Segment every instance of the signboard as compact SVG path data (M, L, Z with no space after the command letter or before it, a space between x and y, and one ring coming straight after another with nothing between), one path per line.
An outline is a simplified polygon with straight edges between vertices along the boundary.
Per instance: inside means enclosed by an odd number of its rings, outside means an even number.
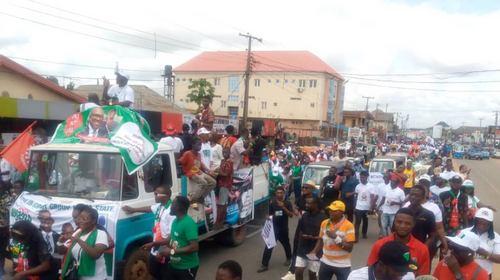
M383 178L383 174L379 172L370 172L368 180L368 182L375 186L377 186L381 183L384 182Z
M362 137L362 130L359 128L349 128L348 134L348 138L355 137L353 138L358 138Z
M270 220L266 220L265 224L262 230L261 234L268 249L274 248L276 245L276 240L272 219L272 215Z
M119 149L128 172L130 174L134 173L154 156L158 151L158 144L149 138L150 134L150 127L146 120L142 118L139 113L120 106L98 106L72 115L65 121L58 126L50 143L61 144L84 144L114 147Z
M238 227L252 220L254 216L253 181L253 168L244 168L246 169L241 169L234 172L234 178L227 210L226 222L233 227Z
M226 126L231 125L235 128L234 133L235 135L238 134L239 128L239 120L226 118L215 117L214 120L213 126L213 130L220 134L226 134L225 130ZM195 119L195 115L183 115L183 123L185 123L191 125L192 121Z
M53 220L51 227L53 231L61 234L63 225L69 222L76 230L76 226L73 224L72 213L74 204L67 202L72 200L67 198L66 201L61 201L62 198L52 197L47 197L39 195L32 195L24 191L17 200L13 204L10 213L10 225L13 225L16 221L28 220L38 228L40 227L40 221L38 218L40 211L45 211L44 216L50 215ZM89 201L88 206L96 209L99 214L98 220L98 224L104 227L113 239L116 240L116 225L121 207L121 202L101 202L97 201L93 202ZM105 253L105 257L108 276L113 280L114 262L114 252ZM14 245L13 251L16 253L18 248Z

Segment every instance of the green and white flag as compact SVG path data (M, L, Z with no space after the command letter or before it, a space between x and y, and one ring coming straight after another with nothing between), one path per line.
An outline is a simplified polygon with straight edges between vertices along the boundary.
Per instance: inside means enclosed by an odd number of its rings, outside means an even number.
M50 143L61 144L84 144L115 147L119 149L129 175L133 173L150 160L158 151L158 144L150 139L150 127L146 120L136 112L120 106L98 106L72 115L65 121L59 125Z

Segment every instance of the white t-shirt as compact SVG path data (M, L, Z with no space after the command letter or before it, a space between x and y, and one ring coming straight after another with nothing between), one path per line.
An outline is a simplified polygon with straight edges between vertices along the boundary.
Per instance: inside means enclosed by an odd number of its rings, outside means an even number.
M357 199L356 208L358 210L370 210L371 206L371 195L377 195L376 190L374 186L372 184L368 183L365 185L361 183L356 186L355 191L357 195Z
M376 187L377 191L377 194L378 198L376 204L377 208L378 207L380 206L381 211L382 210L382 206L380 205L382 201L383 197L385 197L386 192L389 188L390 190L390 182L387 184L384 183L386 182L382 182Z
M170 235L171 228L172 224L176 217L177 216L174 216L170 215L170 205L168 208L160 209L160 230L162 238L165 239ZM156 215L158 209L161 205L159 202L158 204L152 205L151 208L153 215ZM151 254L156 255L157 251L152 248L151 250ZM153 234L153 242L156 241L156 236L157 235Z
M348 277L347 280L367 280L369 279L368 272L368 267L364 267L359 269L358 269L351 272ZM413 280L416 278L415 277L414 273L410 273L412 272L408 273L401 279L404 280Z
M213 159L213 164L211 170L214 170L220 167L221 162L224 158L223 157L222 151L223 149L221 145L219 144L217 144L213 147L211 147L211 152Z
M11 173L13 172L14 168L5 158L2 158L0 162L0 171L5 172L5 171L9 171L11 172L7 175L2 175L2 181L10 181L11 177Z
M177 137L167 136L168 137L161 138L159 142L171 146L174 152L175 153L179 153L184 147L181 140Z
M107 278L106 266L104 258L104 253L96 261L95 274L91 277L85 277L81 276L80 279L83 280L103 280ZM97 230L97 236L95 244L103 244L108 248L108 241L106 232L101 230ZM80 251L81 247L77 242L71 252L73 257L74 257L78 260L80 256ZM86 241L89 236L91 232L80 237L81 240ZM77 236L78 232L72 236ZM67 242L65 246L70 246Z
M109 88L108 92L108 96L112 98L112 97L117 96L120 103L121 102L126 101L130 101L131 103L129 107L127 108L132 109L134 109L134 102L135 94L133 88L128 85L123 86L125 87L119 87L119 85L114 85Z
M448 180L452 178L454 176L458 174L453 171L454 170L450 171L445 170L442 172L442 176L443 176Z
M94 104L96 103L91 102L87 102L87 103L82 104L79 106L80 112L82 112L88 109L96 107L99 107L99 105Z
M478 208L477 205L480 201L478 197L474 195L475 205L473 205L473 200L471 196L468 196L468 208L471 209Z
M425 202L427 203L422 204L422 207L434 213L436 223L441 222L442 222L442 213L439 207L436 203L429 201ZM409 207L411 203L410 202L406 202L404 205L405 209Z
M211 151L211 146L209 141L205 143L202 143L201 150L201 159L205 166L210 169L211 167L210 162L213 161L213 155Z
M429 190L433 193L439 196L440 194L440 193L451 190L452 189L448 186L446 186L442 188L438 187L440 186L434 185L432 186L431 186Z
M495 238L491 241L488 236L488 232L486 232L478 236L480 240L480 247L484 249L490 254L500 254L500 235L494 231ZM486 260L483 255L475 254L475 261L484 269L490 274L492 273L492 268L493 264L491 260ZM468 227L470 228L463 229L462 232L471 231L473 227Z
M391 202L397 202L401 203L405 201L405 196L404 191L397 187L393 189L389 186L385 193L385 202L383 206L382 205L382 210L384 214L396 214L397 212L401 207L400 205L391 205Z

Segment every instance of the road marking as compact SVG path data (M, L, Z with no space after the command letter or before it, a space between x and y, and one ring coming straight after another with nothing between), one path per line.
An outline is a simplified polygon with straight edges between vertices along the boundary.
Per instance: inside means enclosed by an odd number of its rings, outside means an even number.
M247 239L252 237L256 235L257 234L261 233L261 231L262 231L260 226L257 226L247 225L247 227L254 227L259 228L259 229L245 236L246 239L247 237Z
M473 170L477 173L479 173L479 174L490 186L498 195L500 195L500 191L496 188L494 186L483 174L478 168L477 170Z

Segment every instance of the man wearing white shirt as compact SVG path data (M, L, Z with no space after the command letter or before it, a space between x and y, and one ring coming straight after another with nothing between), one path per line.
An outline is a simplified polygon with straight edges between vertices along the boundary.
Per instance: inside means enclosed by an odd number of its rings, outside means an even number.
M382 224L382 228L384 237L389 236L389 231L388 229L392 227L394 221L395 215L402 205L404 203L405 197L404 191L398 187L399 181L398 177L391 178L390 187L386 189L384 196L381 202L382 208L382 216L381 220Z
M11 173L13 172L14 168L5 158L2 158L0 161L0 168L1 180L7 183L7 186L10 190L11 178Z
M95 93L90 93L88 96L88 102L80 105L79 108L79 112L82 112L88 109L100 106L99 96Z
M116 81L117 85L110 86L110 81L103 76L104 81L103 84L104 84L103 95L104 99L108 100L113 99L113 105L120 105L130 109L134 109L134 102L135 94L133 89L128 84L129 78L130 78L129 74L123 71L115 72L116 76Z
M375 206L378 217L377 220L378 220L379 230L379 239L385 237L384 235L382 221L382 215L383 213L381 209L383 205L382 201L385 196L387 190L391 188L390 186L391 178L391 174L390 172L386 172L383 176L383 182L379 184L376 188L377 192L377 201Z
M180 153L184 148L182 141L179 137L176 136L176 131L173 125L174 124L168 124L165 132L167 136L168 137L161 138L159 142L171 146L175 154L176 153Z
M454 176L458 174L453 171L453 164L451 160L447 160L446 163L444 170L441 174L447 180L451 179Z
M206 167L210 169L212 168L213 164L213 156L211 152L211 145L209 140L210 138L210 131L203 127L198 130L198 135L202 142L201 149L201 160Z
M447 186L446 183L447 182L446 175L442 175L445 173L442 173L437 176L436 177L436 185L431 186L430 189L431 192L439 196L440 194L440 193L451 190L450 186Z
M355 210L355 243L357 243L359 235L359 230L362 220L363 222L362 235L363 239L367 239L368 219L368 214L373 212L375 204L375 198L376 190L374 186L368 182L368 172L364 171L360 173L360 184L356 185L355 192L357 196L357 200Z

